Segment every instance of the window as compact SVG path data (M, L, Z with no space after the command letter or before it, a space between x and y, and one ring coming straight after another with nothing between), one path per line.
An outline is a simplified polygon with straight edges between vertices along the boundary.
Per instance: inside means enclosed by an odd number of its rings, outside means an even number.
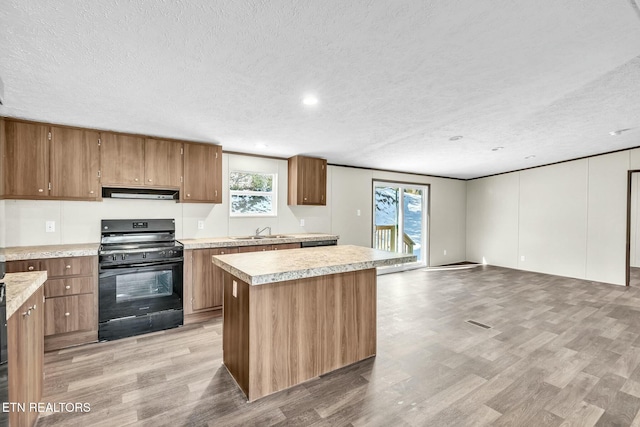
M230 173L229 180L230 197L231 201L230 206L230 216L277 216L277 174L235 171Z

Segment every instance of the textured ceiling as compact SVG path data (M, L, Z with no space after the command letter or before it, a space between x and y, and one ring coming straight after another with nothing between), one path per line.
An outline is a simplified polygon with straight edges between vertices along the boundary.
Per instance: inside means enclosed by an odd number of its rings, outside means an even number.
M0 4L0 75L5 85L5 105L0 106L0 115L73 125L219 143L227 150L284 157L300 154L326 157L330 163L466 178L482 176L640 145L640 13L634 0L541 0L520 3L509 0L321 1L154 0L47 1L3 0ZM321 102L314 107L304 107L300 100L305 93L315 93ZM611 130L632 128L618 136L608 135Z

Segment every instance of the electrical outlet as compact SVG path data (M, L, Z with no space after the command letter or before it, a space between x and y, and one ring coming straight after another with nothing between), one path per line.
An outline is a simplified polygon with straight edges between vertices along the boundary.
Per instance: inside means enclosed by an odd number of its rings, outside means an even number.
M55 221L46 221L45 226L46 232L55 232Z
M197 226L199 230L203 230L204 228L204 221L202 220L198 220L197 222Z
M444 251L443 250L445 257L447 255L447 251L445 248Z
M305 226L305 221L304 219L300 219L300 226L303 227Z
M520 258L520 261L525 261L525 257L523 254Z
M237 298L237 283L234 279L233 284L233 289L232 291L233 297Z
M359 209L357 209L357 216L361 216L361 210Z

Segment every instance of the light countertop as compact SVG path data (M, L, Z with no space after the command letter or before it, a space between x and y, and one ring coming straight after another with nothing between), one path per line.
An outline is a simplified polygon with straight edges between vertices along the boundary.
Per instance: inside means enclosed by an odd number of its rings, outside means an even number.
M241 280L251 285L257 285L347 272L406 263L416 261L416 255L401 254L352 245L340 245L309 248L291 249L284 251L270 251L212 256L212 262Z
M41 272L7 273L3 280L6 290L6 317L7 319L19 309L47 279L47 274L45 270Z
M248 246L293 243L299 243L305 241L338 240L339 236L334 234L314 233L303 233L295 234L283 233L275 235L280 237L258 239L252 239L248 235L246 239L240 239L236 237L203 238L197 239L180 239L179 241L183 244L185 249L201 249Z
M6 261L14 261L35 259L48 258L77 257L76 256L98 256L99 243L86 243L84 244L46 245L47 246L30 246L10 247L0 250L0 256L4 256Z
M305 241L335 240L339 239L339 235L319 233L300 233L298 234L280 234L272 238L259 239L226 237L191 239L179 239L186 249L199 249L264 245L274 244L297 243ZM97 256L100 243L83 243L77 244L9 247L0 250L0 261L15 261L48 258L55 258L85 256Z

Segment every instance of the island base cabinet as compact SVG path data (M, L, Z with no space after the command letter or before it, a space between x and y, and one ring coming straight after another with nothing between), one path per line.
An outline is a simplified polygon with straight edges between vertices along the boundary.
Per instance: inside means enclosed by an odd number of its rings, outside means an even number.
M44 294L42 286L7 320L8 352L8 366L9 402L24 405L24 411L17 408L9 413L9 425L13 427L33 426L38 416L38 412L29 410L31 404L37 403L41 400L43 388L44 330Z
M257 399L375 355L376 351L376 269L359 271L252 286L225 272L224 282L223 339L223 362L250 402Z

